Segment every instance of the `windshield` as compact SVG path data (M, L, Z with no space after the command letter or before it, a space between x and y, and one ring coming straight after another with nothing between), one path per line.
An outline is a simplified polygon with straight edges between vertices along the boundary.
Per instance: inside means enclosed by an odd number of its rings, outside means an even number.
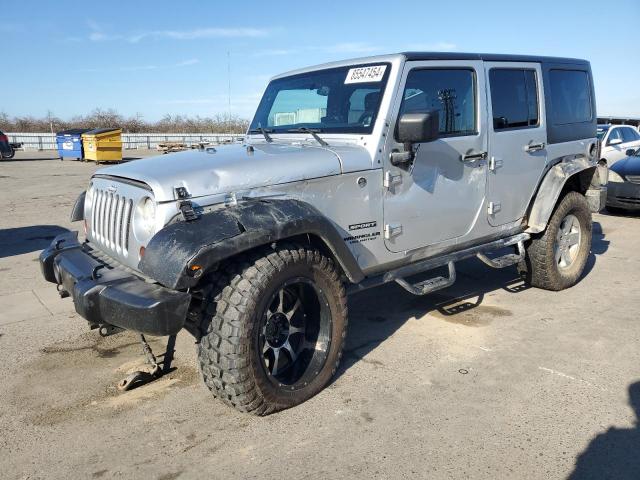
M606 134L609 129L609 126L598 126L597 129L597 138L601 141Z
M259 132L260 127L269 133L285 132L302 128L312 129L316 132L339 133L371 133L374 125L390 69L389 63L364 66L349 66L311 72L274 80L268 86L259 105L249 130Z

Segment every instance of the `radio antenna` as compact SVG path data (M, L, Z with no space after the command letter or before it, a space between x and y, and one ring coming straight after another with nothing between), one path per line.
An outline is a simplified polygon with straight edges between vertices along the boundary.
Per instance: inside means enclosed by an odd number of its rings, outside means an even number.
M230 52L228 49L227 53L228 67L228 120L227 118L228 123L228 127L229 133L233 133L231 131L231 83L230 56Z

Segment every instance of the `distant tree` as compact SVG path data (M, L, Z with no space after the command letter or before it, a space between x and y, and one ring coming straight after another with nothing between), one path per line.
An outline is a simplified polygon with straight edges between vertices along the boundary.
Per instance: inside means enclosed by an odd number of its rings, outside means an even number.
M130 117L123 120L122 127L123 131L130 133L143 133L148 125L144 121L143 117L141 113L136 113L135 117Z
M6 112L0 112L0 129L8 131L12 129L11 128L13 124L12 120L6 113Z
M96 108L88 114L75 116L66 121L56 116L50 110L43 119L30 116L23 116L11 117L5 112L0 112L0 130L8 132L41 133L50 132L52 128L54 132L74 128L122 128L124 132L131 133L233 133L240 134L245 133L250 121L235 115L223 114L215 114L209 117L165 114L160 120L153 122L145 121L142 114L138 113L131 117L124 117L115 110Z

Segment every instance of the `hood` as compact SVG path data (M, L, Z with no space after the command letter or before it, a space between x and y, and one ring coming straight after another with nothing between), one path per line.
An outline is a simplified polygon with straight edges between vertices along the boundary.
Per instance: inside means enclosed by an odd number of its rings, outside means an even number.
M298 181L343 173L347 164L347 171L363 170L371 167L372 163L368 152L362 147L352 145L336 147L335 151L331 148L300 144L266 143L252 144L253 150L240 144L216 146L214 151L194 150L150 157L99 170L96 175L107 175L126 178L144 182L152 188L157 201L174 201L174 187L185 187L193 198L220 193L225 193L265 186Z
M640 175L640 156L630 156L619 160L609 167L611 170L623 176L630 175Z

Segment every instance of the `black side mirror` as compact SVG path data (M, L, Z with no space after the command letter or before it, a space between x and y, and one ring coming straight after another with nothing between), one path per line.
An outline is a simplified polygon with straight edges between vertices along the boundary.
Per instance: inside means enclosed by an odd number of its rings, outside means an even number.
M424 113L406 113L401 116L398 123L397 132L397 140L405 144L420 143L428 142L436 140L439 136L439 112L435 110Z
M436 110L423 113L405 113L399 119L396 132L396 136L398 141L404 144L404 152L400 152L394 151L391 155L391 163L402 168L409 168L413 161L414 157L413 144L434 141L439 137L439 112Z
M634 156L634 155L638 149L637 149L631 148L633 149L627 149L625 153L628 156Z

